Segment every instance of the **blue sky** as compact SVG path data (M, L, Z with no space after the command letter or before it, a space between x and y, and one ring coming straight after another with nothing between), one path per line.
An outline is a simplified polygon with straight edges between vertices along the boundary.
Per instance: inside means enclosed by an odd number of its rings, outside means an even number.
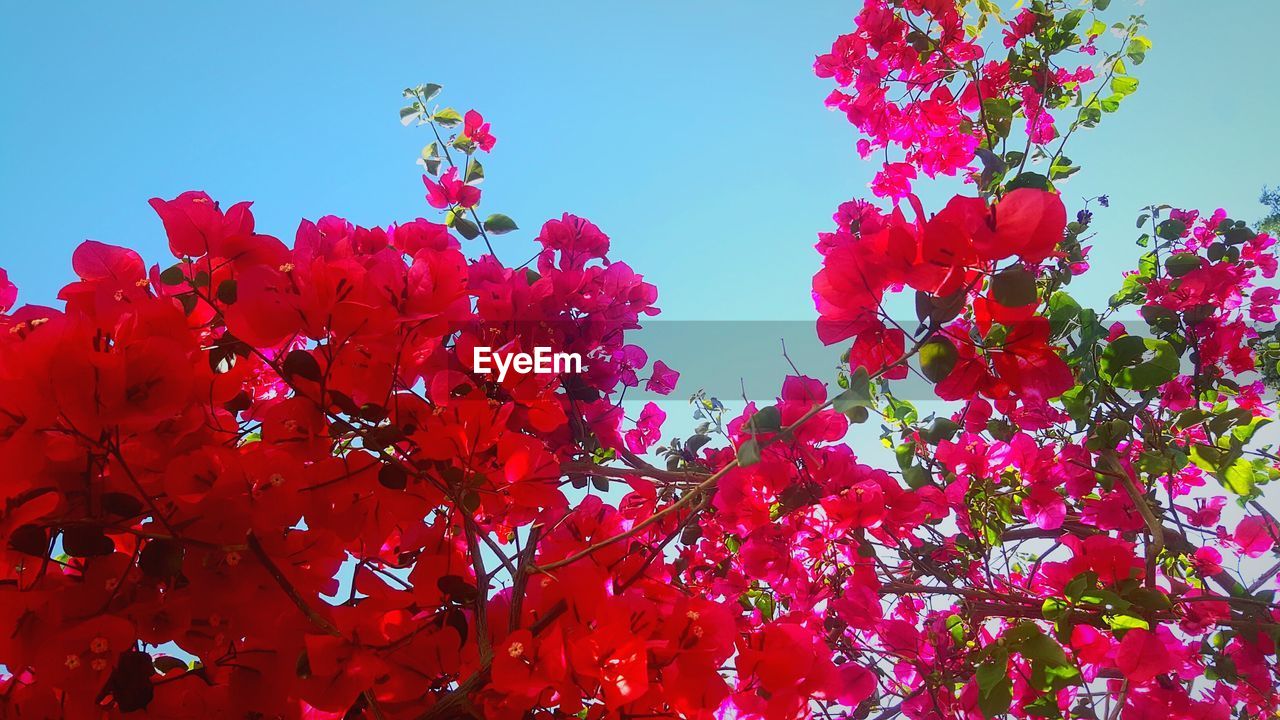
M829 86L810 74L811 58L850 26L856 3L821 0L787 5L746 0L444 4L423 1L370 3L355 11L350 3L26 3L10 7L0 31L0 76L6 99L0 107L0 262L21 289L21 301L48 303L70 275L69 253L85 237L137 247L150 263L166 259L162 228L145 201L193 188L206 190L225 204L253 199L260 229L290 240L300 218L339 213L365 225L430 216L414 160L427 131L402 128L396 118L403 86L430 81L445 84L444 103L482 109L499 138L485 184L487 209L513 215L524 231L499 239L499 255L520 262L530 254L530 239L541 221L567 210L593 219L614 239L614 253L658 284L665 313L683 319L805 319L813 317L808 284L819 263L811 245L838 202L863 193L873 170L853 153L854 129L821 105ZM1277 107L1273 67L1263 59L1280 24L1280 3L1260 0L1222 4L1151 0L1145 6L1155 47L1138 73L1142 89L1099 129L1073 138L1069 154L1086 169L1064 188L1069 198L1110 193L1113 208L1102 213L1090 296L1102 297L1134 255L1132 221L1138 206L1151 202L1226 208L1252 220L1262 213L1255 200L1262 183L1280 183L1280 158L1270 132ZM1132 0L1115 0L1110 16L1119 20L1134 8Z

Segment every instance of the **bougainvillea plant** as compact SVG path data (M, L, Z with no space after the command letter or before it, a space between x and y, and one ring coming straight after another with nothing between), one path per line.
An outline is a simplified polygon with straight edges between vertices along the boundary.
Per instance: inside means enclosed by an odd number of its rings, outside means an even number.
M364 229L332 216L301 224L291 245L257 231L248 203L224 207L200 191L154 201L174 259L150 266L131 249L87 241L75 251L61 309L15 305L16 289L0 271L0 718L717 718L1274 718L1280 609L1275 600L1279 527L1262 494L1280 462L1254 435L1270 420L1255 343L1275 325L1275 240L1225 215L1151 206L1139 221L1146 253L1104 310L1085 309L1066 290L1088 267L1090 204L1070 215L1058 186L1077 169L1062 152L1067 137L1098 122L1138 86L1129 71L1149 49L1140 18L1110 26L1098 16L1107 3L1032 2L1009 19L987 0L867 0L855 23L815 65L839 86L828 100L861 130L860 152L886 158L871 188L882 204L854 200L839 207L813 286L820 339L849 350L833 387L811 377L786 377L776 403L733 415L701 392L693 398L706 422L689 437L662 440L665 411L653 403L629 420L620 401L626 387L670 393L679 375L626 339L655 308L656 289L609 253L609 238L591 222L567 214L540 227L537 257L513 267L494 254L512 219L481 212L482 157L497 141L484 117L434 105L440 86L410 88L401 118L436 134L423 153L425 200L442 217ZM479 372L473 362L480 345L509 353L545 346L587 357L585 373ZM963 177L969 190L930 212L911 191L922 175ZM902 389L927 385L944 411L924 418ZM895 300L914 301L918 322L900 323Z

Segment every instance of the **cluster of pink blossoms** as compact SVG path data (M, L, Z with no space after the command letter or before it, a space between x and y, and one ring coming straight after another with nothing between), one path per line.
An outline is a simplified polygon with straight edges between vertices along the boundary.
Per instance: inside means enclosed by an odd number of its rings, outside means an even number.
M1094 71L1087 63L1069 70L1050 63L1048 52L1011 52L1007 59L987 59L982 43L967 30L964 8L949 0L914 0L905 3L877 0L865 4L855 20L856 31L838 37L829 52L818 56L813 67L819 77L833 79L837 86L825 100L828 107L842 111L862 135L856 146L863 159L883 150L885 159L870 188L875 196L899 199L907 195L920 172L930 178L974 171L975 152L1015 115L1024 118L1028 147L1047 145L1059 136L1050 102L1094 79ZM1037 32L1047 29L1046 14L1024 9L1008 24L1002 44L1011 49L1035 42ZM1090 35L1073 50L1090 57L1096 50ZM890 149L903 152L902 160L891 159Z

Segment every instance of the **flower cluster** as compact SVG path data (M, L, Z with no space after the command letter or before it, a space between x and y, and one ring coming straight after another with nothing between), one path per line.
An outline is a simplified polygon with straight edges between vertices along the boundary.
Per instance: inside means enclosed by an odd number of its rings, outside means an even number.
M0 524L3 715L90 717L144 710L154 717L334 717L358 711L382 717L415 717L449 694L448 683L488 669L495 648L514 663L513 640L537 619L565 613L564 598L588 602L571 574L530 577L529 560L552 562L586 545L594 534L627 523L617 510L570 502L561 487L567 468L638 447L633 434L656 435L661 418L624 432L619 390L638 385L649 359L625 338L656 310L656 289L624 263L608 260L609 239L596 225L570 214L543 225L535 268L508 267L488 253L469 261L455 232L480 195L452 166L429 184L431 204L450 210L449 225L424 220L364 229L335 216L302 222L291 244L258 231L247 202L225 208L201 191L153 201L177 263L150 267L131 249L89 241L76 248L71 265L78 279L61 290L62 309L13 305L17 291L4 276L0 302L0 452L8 466ZM616 650L601 645L613 630L566 617L555 633L569 636L577 699L625 703L643 691L644 662L625 673L614 669ZM588 357L588 371L570 376L512 372L501 381L470 366L478 344L510 351L546 346ZM653 612L677 653L689 616L705 614L708 673L726 656L732 641L717 612L678 598L669 590ZM530 542L517 601L486 572L479 545L485 544L507 563L519 536ZM540 697L502 672L484 702L515 709ZM489 127L473 111L453 145L469 155L494 146ZM618 612L653 591L653 579L638 565ZM655 360L647 387L669 394L679 374ZM493 215L476 230L496 234L515 224Z
M870 186L874 195L898 200L907 195L920 172L929 177L962 173L987 186L992 172L1003 172L1006 165L1022 165L1030 154L1041 154L1061 133L1054 113L1068 107L1081 107L1070 128L1095 125L1103 112L1113 112L1123 98L1135 90L1138 82L1124 74L1123 58L1138 64L1150 43L1138 33L1140 22L1124 27L1125 39L1119 50L1103 61L1107 95L1089 85L1098 75L1091 63L1098 37L1109 28L1098 19L1082 30L1085 10L1056 14L1058 3L1036 3L1003 25L1003 46L1010 50L1005 58L987 58L980 33L990 22L1003 23L995 3L977 2L977 24L966 25L966 4L948 0L901 2L879 0L865 3L855 20L855 30L836 39L829 52L818 56L813 67L819 77L832 79L838 87L826 99L827 107L841 111L862 134L856 149L864 159L883 151L885 161ZM1015 117L1023 128L1026 140L1006 149ZM1072 170L1067 160L1055 171L1064 175ZM974 164L980 159L987 177L979 177ZM1074 67L1063 67L1064 57L1077 59ZM901 150L902 160L893 160L890 150Z
M790 549L764 567L742 542L743 579L766 579L771 604L809 611L806 621L836 654L875 670L902 715L912 718L1026 717L1253 718L1277 709L1279 610L1272 589L1279 566L1232 572L1254 558L1280 555L1280 523L1260 500L1265 484L1280 477L1280 461L1254 438L1271 419L1255 343L1276 320L1276 242L1220 211L1207 215L1152 206L1139 220L1146 254L1102 312L1085 309L1066 290L1073 278L1086 271L1092 213L1086 205L1071 221L1056 185L1075 170L1058 149L1040 152L1047 174L1028 168L1026 152L1004 152L1010 106L1025 118L1029 150L1056 137L1052 116L1034 109L1059 106L1093 76L1090 69L1036 73L1036 63L1069 48L1092 55L1097 32L1071 35L1085 12L1036 3L1002 26L1008 60L985 61L975 29L961 30L952 3L867 3L852 34L819 60L817 71L859 91L832 97L864 134L863 151L897 143L908 152L904 162L887 164L871 190L896 202L892 211L858 199L842 205L817 245L824 261L812 284L822 341L847 344L841 393L829 403L859 423L878 411L885 421L881 438L897 457L901 478L832 458L845 447L766 449L732 518L753 507L757 521L788 526L778 536ZM908 180L958 168L938 161L957 137L973 137L968 157L982 164L977 197L958 196L928 215ZM1148 46L1136 20L1117 27L1125 45L1103 65L1113 97L1086 96L1072 128L1090 126L1136 87L1121 58L1137 63ZM926 419L904 398L910 372L918 375L948 409ZM963 80L958 106L967 116L928 112L929 95ZM904 327L887 309L903 290L914 291L918 327ZM884 103L886 86L905 83L904 104ZM1117 319L1128 308L1138 309L1139 321ZM739 439L752 457L758 438ZM1225 512L1231 495L1242 510Z
M482 115L434 105L440 86L408 88L401 118L433 132L420 160L434 218L364 229L335 216L301 223L291 243L259 232L247 202L225 208L200 191L153 201L175 262L149 266L134 250L90 241L76 249L60 309L16 304L17 289L0 273L0 716L420 720L630 719L771 720L842 717L1241 720L1276 714L1280 525L1262 493L1280 474L1280 459L1257 439L1271 412L1259 339L1276 335L1276 241L1228 217L1151 207L1139 223L1147 253L1104 310L1083 308L1068 288L1088 267L1092 199L1071 216L1057 185L1077 168L1047 141L1093 123L1137 86L1126 70L1147 49L1140 18L1114 27L1124 43L1101 64L1112 96L1080 90L1092 71L1057 66L1058 53L1095 54L1101 20L1078 32L1087 11L1036 1L1008 21L983 0L971 25L953 0L867 1L857 23L817 65L844 88L832 98L865 134L863 149L903 148L872 188L895 207L854 200L839 206L813 285L820 340L847 348L835 385L799 375L784 379L776 402L734 412L699 390L693 434L671 437L667 408L650 401L628 419L626 392L673 393L680 375L632 341L656 308L656 288L611 254L610 238L589 220L567 214L542 224L524 265L502 263L493 244L517 225L504 214L481 215L482 157L497 141ZM583 373L485 372L477 349L516 355L547 347L587 359ZM970 167L978 189L928 213L909 181ZM1023 150L1004 148L1014 116L1026 122ZM1049 112L1080 101L1068 130ZM887 309L915 301L915 322ZM925 417L910 398L927 397L937 412Z

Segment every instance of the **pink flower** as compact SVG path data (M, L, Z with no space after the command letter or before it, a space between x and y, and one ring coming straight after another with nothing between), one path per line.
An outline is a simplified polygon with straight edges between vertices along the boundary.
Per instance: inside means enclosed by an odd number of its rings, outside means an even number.
M0 267L0 313L4 313L14 306L17 296L17 288L9 279L6 271Z
M1032 486L1027 498L1023 500L1023 509L1028 519L1037 527L1047 530L1053 530L1061 527L1065 519L1067 508L1062 496L1051 487L1043 484L1038 484Z
M1046 144L1052 141L1057 135L1052 116L1047 110L1036 108L1031 110L1026 127L1026 131L1034 144Z
M639 383L636 370L644 368L648 361L647 353L639 346L628 344L613 353L611 358L618 372L618 376L623 385L627 387L636 387Z
M1037 17L1030 9L1023 9L1010 23L1004 31L1003 45L1007 48L1013 48L1022 39L1034 33Z
M879 197L889 197L897 200L909 194L911 189L911 181L917 177L917 172L914 166L908 163L900 162L896 163L886 163L881 171L877 173L870 185L873 194Z
M1239 523L1232 538L1245 554L1252 558L1259 557L1270 550L1276 543L1276 537L1280 535L1280 528L1276 528L1268 519L1262 516L1248 516Z
M1188 522L1199 527L1209 527L1219 522L1226 501L1224 497L1219 496L1205 500L1201 498L1196 499L1197 506L1195 510L1179 507L1187 514Z
M413 256L423 249L439 252L458 248L458 242L449 232L447 226L422 219L391 227L388 234L390 245L408 255Z
M465 114L463 135L476 144L483 152L489 152L496 143L496 138L490 133L490 123L484 121L483 116L475 110L470 110Z
M679 377L679 372L672 369L660 360L654 362L652 375L646 384L646 390L663 395L668 395L673 391Z
M661 438L661 426L667 416L655 403L650 402L645 405L637 422L635 428L626 432L624 437L627 448L631 451L637 453L644 453Z
M1193 566L1200 575L1205 577L1214 575L1222 571L1222 554L1215 549L1207 546L1197 549L1193 556L1192 561Z
M1274 287L1259 287L1252 292L1249 314L1251 319L1258 322L1275 322L1277 318L1274 308L1280 298L1280 290Z
M562 270L582 270L589 261L602 258L608 253L610 245L609 237L590 221L565 212L560 219L548 220L542 227L536 240L544 249L539 258L539 267L544 270L557 265ZM555 263L557 251L559 255L559 264Z
M481 193L480 189L466 184L457 178L458 172L457 167L452 167L443 174L438 182L432 180L427 176L422 176L427 189L426 199L431 206L440 209L444 209L456 205L465 208L470 208L478 204Z
M1141 628L1128 630L1116 651L1116 664L1118 668L1131 683L1140 684L1148 682L1161 675L1175 669L1174 656L1167 652L1165 645L1155 633Z

